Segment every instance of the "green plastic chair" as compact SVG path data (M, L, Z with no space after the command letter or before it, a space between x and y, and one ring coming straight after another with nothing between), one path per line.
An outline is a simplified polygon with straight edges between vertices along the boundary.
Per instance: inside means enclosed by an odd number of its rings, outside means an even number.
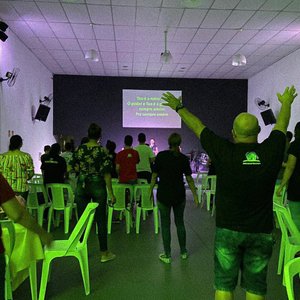
M111 234L113 211L120 211L121 213L125 213L126 227L126 234L130 233L130 229L132 222L131 205L133 197L133 185L125 184L113 184L112 187L114 195L117 201L113 204L109 203L108 207L108 211L107 228L108 234ZM130 193L130 202L127 206L126 204L126 190L129 189Z
M6 228L8 230L9 234L9 243L8 247L6 244L5 253L6 268L5 273L5 300L11 300L13 299L11 281L11 276L9 262L10 264L10 258L14 248L15 242L15 231L13 222L10 220L0 220L0 224L2 229Z
M206 198L207 211L213 210L212 211L211 215L213 216L215 211L215 199L216 186L217 176L215 175L208 175L203 178L202 191L202 200L205 194ZM211 208L211 196L213 205Z
M43 224L44 212L47 207L50 207L51 203L49 202L48 195L45 188L44 184L40 182L30 181L29 183L28 181L29 192L27 197L26 206L27 209L32 216L36 210L38 223L41 227ZM43 195L43 196L45 203L40 204L38 200L38 194Z
M283 266L287 264L291 260L294 258L296 253L300 251L300 233L292 219L291 215L287 207L274 203L274 207L278 220L281 231L281 240L279 257L277 274L281 274Z
M284 275L286 287L287 294L288 296L288 300L295 300L294 293L293 282L294 276L298 274L300 275L300 259L299 257L291 260L285 265L284 270Z
M90 280L89 275L88 256L88 252L87 243L93 220L96 208L100 204L96 203L89 203L83 213L74 229L71 234L68 240L57 240L53 241L49 247L45 246L44 251L45 258L43 261L41 281L39 296L39 300L44 300L45 297L47 284L49 275L49 271L50 265L53 259L61 257L73 256L77 258L79 262L81 270L85 292L86 296L90 294Z
M78 220L77 204L74 201L74 194L72 188L70 184L65 184L60 183L56 184L47 184L46 187L48 194L49 199L51 199L51 204L49 208L48 217L48 226L47 230L50 232L52 218L54 210L64 212L64 231L66 235L69 231L69 222L72 217L72 210L75 210L76 219ZM59 213L57 216L57 227L59 224ZM67 203L65 200L65 190L67 193Z
M140 196L140 200L137 204L136 211L136 233L139 234L140 229L140 225L141 213L143 213L143 220L146 220L146 212L149 211L153 211L154 225L155 229L155 233L158 234L159 223L158 220L158 207L154 204L154 200L151 196L150 189L150 184L142 184L138 186L135 186L135 199L137 199L137 195L139 194Z

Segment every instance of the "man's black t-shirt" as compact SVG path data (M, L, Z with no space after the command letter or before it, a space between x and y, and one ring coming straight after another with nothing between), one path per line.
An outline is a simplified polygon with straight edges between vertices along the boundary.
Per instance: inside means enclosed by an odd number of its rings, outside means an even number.
M44 184L55 183L64 183L64 176L67 170L67 167L66 162L64 158L60 156L50 157L52 156L48 155L43 162L41 168L43 172L44 182Z
M289 148L288 150L288 154L290 154L296 157L297 159L295 167L292 175L289 181L287 192L287 199L290 201L295 201L300 202L300 139L296 139L295 141L291 143Z
M269 137L261 143L239 143L235 144L216 135L206 127L202 133L200 139L202 145L212 160L216 168L217 179L216 196L216 223L217 227L230 229L230 230L253 233L270 233L273 228L273 220L272 201L275 184L278 172L281 166L285 144L285 135L279 131L272 131Z
M175 205L185 201L185 189L183 177L183 173L187 176L192 174L191 170L188 157L181 153L169 150L157 153L159 154L156 157L153 172L157 173L159 178L157 196L158 201L164 204L169 205Z

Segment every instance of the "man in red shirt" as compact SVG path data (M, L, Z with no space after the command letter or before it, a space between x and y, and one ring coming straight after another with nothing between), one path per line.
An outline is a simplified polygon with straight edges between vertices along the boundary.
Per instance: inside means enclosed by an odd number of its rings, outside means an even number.
M5 178L0 173L0 205L8 217L13 221L22 225L23 226L39 235L43 244L49 245L52 240L51 234L47 233L43 228L39 226L36 222L26 210L18 201L15 196L14 192L7 182ZM2 234L0 225L0 300L4 299L4 295L5 271L5 267L4 248L1 237Z
M122 183L134 184L137 180L137 175L136 166L139 162L140 161L138 152L136 150L132 149L133 137L130 135L126 135L124 141L124 150L123 150L118 153L117 152L116 161L116 168L117 172L119 175L119 182Z

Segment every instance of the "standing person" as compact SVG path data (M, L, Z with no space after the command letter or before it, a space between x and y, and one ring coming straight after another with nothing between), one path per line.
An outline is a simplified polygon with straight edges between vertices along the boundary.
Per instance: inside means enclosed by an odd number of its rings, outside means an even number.
M130 135L126 135L124 139L124 150L121 151L117 153L116 160L116 168L117 172L119 175L119 182L122 183L134 184L137 180L137 175L136 166L139 162L140 160L138 152L136 150L132 149L133 137Z
M65 182L70 184L71 187L74 193L75 193L77 181L76 174L72 169L70 163L72 159L73 153L74 148L72 143L70 142L66 142L65 145L65 151L61 153L61 155L60 156L64 158L66 162L67 168L67 170L65 176Z
M287 197L290 211L293 219L299 231L300 231L300 187L299 189L300 183L300 122L298 122L295 127L295 131L294 132L295 136L295 140L290 144L288 151L288 158L286 164L285 169L281 183L277 191L277 194L279 197L282 192L283 187L288 183L287 192Z
M43 163L43 162L49 153L50 152L51 146L49 145L45 145L44 148L44 152L41 156L41 163Z
M44 180L44 184L57 183L64 183L65 179L65 175L67 171L67 167L66 160L62 157L60 155L60 150L61 152L60 146L58 143L54 143L51 147L49 154L47 156L43 162L41 166L41 168L43 175Z
M151 181L151 165L154 161L155 160L155 156L151 148L145 144L146 140L146 137L144 133L139 133L138 138L139 145L135 147L135 149L139 154L140 161L139 162L136 167L137 171L137 174L138 178L142 179L146 179L149 184Z
M42 227L40 227L27 211L19 202L15 197L15 193L9 185L5 179L0 173L0 205L8 217L13 221L20 224L30 230L39 235L40 238L43 244L50 245L52 239L51 234L47 233ZM0 300L5 300L5 271L6 265L4 253L4 246L1 238L2 234L0 225ZM25 250L28 251L28 249Z
M153 138L150 139L150 143L149 145L153 152L155 156L157 155L159 151L157 146L155 142L155 139Z
M26 201L28 194L28 185L27 181L33 177L34 173L34 169L32 157L27 153L20 150L23 144L22 137L18 135L14 135L10 138L9 151L0 155L0 171L5 178L16 194L22 196Z
M75 198L75 202L77 203L79 215L81 215L88 203L92 200L100 204L96 209L95 218L98 228L98 237L100 248L100 260L102 263L115 259L116 255L108 251L107 240L107 189L112 203L115 203L115 197L113 193L111 179L111 172L112 168L111 161L106 150L97 143L101 136L101 129L97 124L93 123L88 127L88 135L89 141L86 143L81 145L75 150L71 164L74 170L79 173Z
M106 148L108 151L112 164L112 168L111 177L114 178L118 178L118 175L116 169L116 155L117 155L115 151L116 147L116 143L110 140L107 140L106 147Z
M238 280L239 270L241 270L241 285L246 291L246 300L264 300L267 290L266 280L268 264L274 243L272 235L273 225L273 193L278 172L281 166L285 145L285 135L290 117L292 103L297 95L294 86L286 88L283 94L277 94L281 107L276 123L269 137L263 142L259 144L257 138L260 128L256 117L248 113L241 113L234 120L232 132L234 143L228 141L216 135L203 124L200 120L181 104L181 98L177 98L169 92L163 94L162 99L166 101L165 105L175 110L180 116L184 122L196 135L200 140L203 147L214 162L218 176L216 191L216 221L215 250L215 300L233 300L234 292Z
M193 179L191 175L192 173L188 157L180 153L181 135L174 133L168 137L168 142L170 150L159 152L155 160L154 169L152 175L150 188L152 193L157 177L159 178L157 194L158 206L160 211L162 234L164 248L164 252L158 256L160 260L165 263L171 263L171 245L170 218L171 208L173 208L175 222L177 229L177 234L180 247L181 258L186 260L188 256L186 246L186 232L184 222L184 212L186 200L185 189L183 175L185 175L188 184L192 192L195 204L198 206L198 199L196 190Z

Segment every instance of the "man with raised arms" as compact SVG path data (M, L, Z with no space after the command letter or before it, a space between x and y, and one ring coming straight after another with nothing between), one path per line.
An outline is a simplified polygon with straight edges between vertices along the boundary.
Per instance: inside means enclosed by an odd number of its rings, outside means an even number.
M269 137L261 143L256 142L260 129L256 116L246 113L241 113L234 120L232 132L234 143L220 137L215 134L202 123L200 119L183 106L181 99L168 92L163 94L162 99L166 101L163 105L169 106L177 112L185 123L196 135L216 167L217 180L216 197L216 226L214 259L215 263L214 272L215 276L214 285L216 290L215 295L215 300L233 300L235 287L241 270L241 285L246 291L246 300L264 300L267 292L267 285L266 281L268 264L274 243L272 235L273 225L272 197L278 172L281 166L285 145L285 136L290 117L291 107L294 99L297 95L294 86L286 88L283 94L277 94L281 107L276 123Z

